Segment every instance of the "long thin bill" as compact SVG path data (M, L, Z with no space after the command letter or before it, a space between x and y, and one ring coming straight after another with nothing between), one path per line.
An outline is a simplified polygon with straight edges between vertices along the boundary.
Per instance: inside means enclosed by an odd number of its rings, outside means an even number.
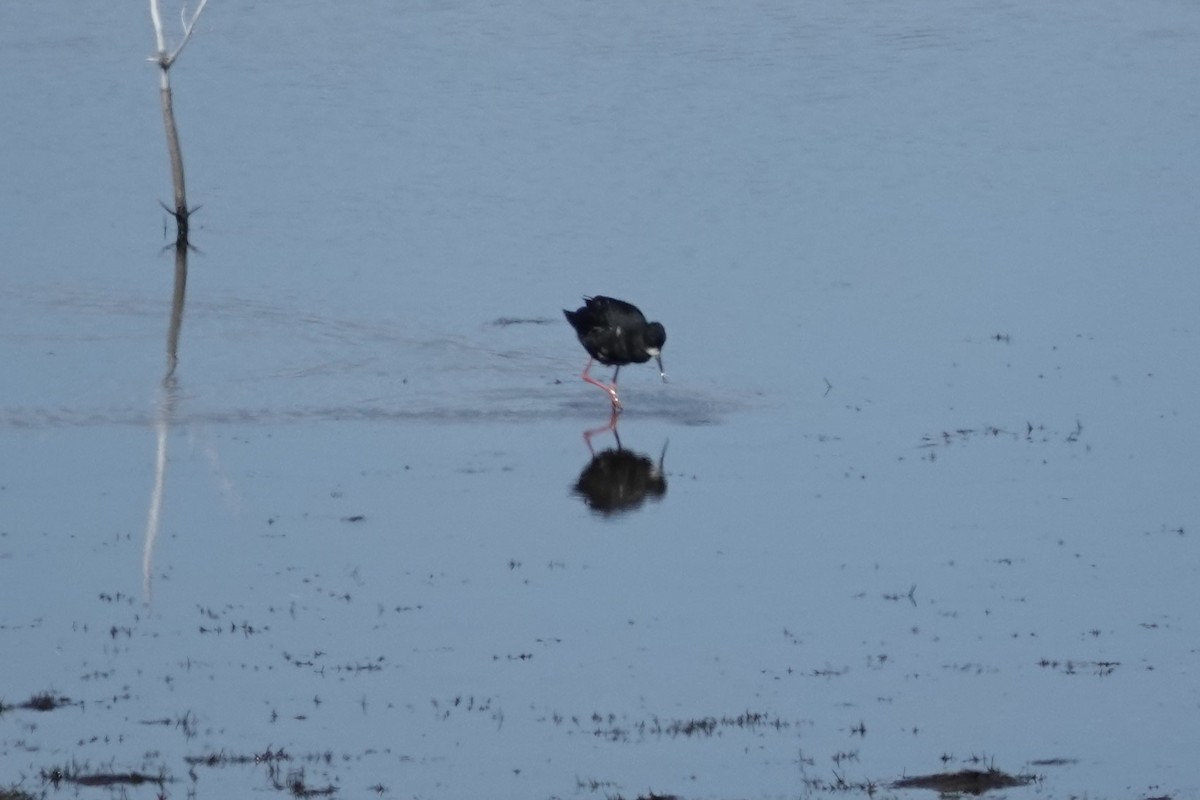
M662 362L661 356L656 356L656 361L658 366L660 370L660 376L665 384L667 380Z

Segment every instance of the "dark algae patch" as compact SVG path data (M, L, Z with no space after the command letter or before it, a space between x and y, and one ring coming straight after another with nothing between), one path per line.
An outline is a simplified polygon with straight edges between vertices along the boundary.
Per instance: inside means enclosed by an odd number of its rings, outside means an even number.
M85 767L73 766L59 767L41 770L42 781L53 785L56 789L64 783L80 786L93 787L138 786L149 784L163 786L167 779L162 775L154 775L137 772L118 772L90 771Z
M34 693L27 701L13 705L6 704L0 701L0 714L13 709L19 709L43 712L50 711L73 704L70 699L51 691Z
M981 795L991 790L1023 786L1032 783L1036 778L1030 775L1011 775L994 768L989 768L985 770L965 769L955 772L937 773L900 779L890 784L893 789L928 789L946 796L965 795Z
M17 789L8 789L0 788L0 800L35 800L35 796Z
M330 783L315 785L310 781L302 764L293 766L292 761L300 761L328 765L335 759L333 752L315 753L294 757L283 748L273 749L269 746L261 753L230 753L224 751L186 757L185 761L192 767L219 768L223 767L250 766L264 769L268 787L274 790L298 798L329 797L337 793L337 787Z

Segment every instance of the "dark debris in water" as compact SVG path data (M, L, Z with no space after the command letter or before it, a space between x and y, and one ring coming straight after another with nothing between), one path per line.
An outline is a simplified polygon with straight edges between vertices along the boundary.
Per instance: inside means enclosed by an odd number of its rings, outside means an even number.
M52 711L67 706L75 704L68 698L51 691L34 693L27 701L11 705L0 701L0 714L13 709L20 709L44 712Z
M308 780L303 766L291 766L291 762L298 761L328 765L334 761L333 752L315 753L295 758L281 747L274 750L269 745L262 753L229 753L222 751L196 756L186 756L185 761L191 766L213 768L250 765L257 767L265 767L267 780L274 790L287 793L296 798L306 798L332 796L339 790L333 785L314 786ZM284 771L285 764L289 768Z
M802 780L808 792L834 793L844 793L855 792L864 794L870 797L875 796L879 789L879 784L869 780L852 780L836 773L831 781L817 778L808 778Z
M900 789L927 789L935 791L944 796L968 794L978 796L995 789L1010 788L1028 785L1036 780L1036 775L1011 775L995 768L989 768L985 770L964 769L957 772L939 773L904 778L893 782L890 787Z
M1062 660L1043 658L1037 662L1038 666L1047 669L1052 669L1068 675L1088 674L1101 677L1111 675L1122 663L1115 661L1097 661L1066 659Z
M262 764L270 765L282 762L289 762L293 759L282 747L274 751L269 745L262 753L244 754L227 753L223 751L197 756L185 756L185 762L192 766L217 767L233 765Z
M1036 759L1029 762L1031 766L1036 766L1040 767L1047 766L1065 766L1078 763L1078 759L1061 757L1054 757L1052 758Z
M950 429L935 433L923 435L919 446L924 449L944 448L980 440L992 440L1020 442L1031 444L1075 444L1080 441L1083 431L1083 424L1077 420L1073 429L1066 432L1052 430L1041 424L1035 424L1028 421L1016 429L1011 429L993 425L978 427L966 427ZM925 458L935 460L931 451Z
M282 791L286 790L295 798L305 798L331 796L335 794L337 790L332 784L318 787L309 785L306 780L303 768L288 772L283 783L276 782L274 785L277 790Z
M63 783L92 787L139 786L149 784L163 786L167 780L164 774L154 775L137 772L120 772L92 771L86 767L73 764L69 766L55 767L41 770L41 777L44 783L50 783L56 790Z
M0 800L37 800L33 795L16 788L6 788L0 787Z
M579 732L610 741L634 741L649 738L709 737L720 734L725 730L768 731L783 732L798 726L799 722L784 720L766 713L746 711L737 715L720 717L708 716L674 719L663 719L656 716L643 720L633 720L611 713L606 715L597 712L585 717L564 715L556 713L542 719L558 725L565 725L575 728Z

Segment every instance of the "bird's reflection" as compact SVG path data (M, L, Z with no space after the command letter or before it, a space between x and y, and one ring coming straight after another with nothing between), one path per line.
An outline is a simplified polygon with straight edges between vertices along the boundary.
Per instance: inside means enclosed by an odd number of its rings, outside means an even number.
M593 511L605 517L636 510L648 499L659 500L667 493L667 483L663 467L666 450L665 443L657 465L650 457L624 448L617 430L617 414L615 408L608 425L584 432L584 439L593 456L580 475L572 490ZM612 431L617 447L604 450L597 454L592 446L591 437Z
M155 416L156 450L154 483L149 505L142 560L143 600L149 606L152 600L152 585L151 581L154 545L159 533L162 507L164 502L168 436L171 424L174 419L178 396L175 373L178 362L178 346L186 294L188 245L184 242L177 242L175 248L175 264L172 309L166 339L167 361L165 374L161 382Z

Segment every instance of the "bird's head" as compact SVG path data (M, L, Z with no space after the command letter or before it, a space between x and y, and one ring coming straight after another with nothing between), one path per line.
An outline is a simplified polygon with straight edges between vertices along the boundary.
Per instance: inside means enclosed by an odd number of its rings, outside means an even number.
M660 370L660 375L664 383L667 382L661 356L661 349L665 345L666 335L664 326L657 322L650 322L646 327L643 337L647 352L654 357Z

